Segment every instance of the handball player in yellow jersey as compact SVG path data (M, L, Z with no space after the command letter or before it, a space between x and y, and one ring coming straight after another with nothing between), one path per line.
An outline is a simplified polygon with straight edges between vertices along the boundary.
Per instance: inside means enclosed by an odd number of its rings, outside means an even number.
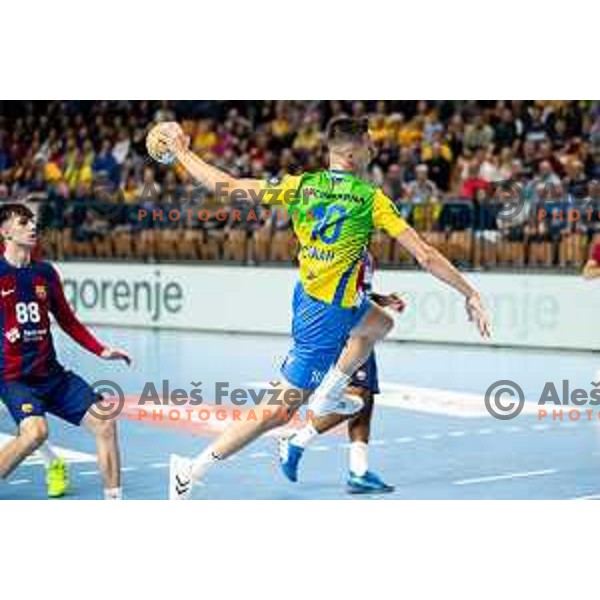
M366 119L338 117L329 124L327 134L330 169L285 177L280 181L236 178L204 161L188 148L189 140L177 124L163 123L153 130L155 145L164 149L196 180L215 193L220 200L243 196L253 201L275 206L283 204L292 216L292 224L300 245L299 256L300 273L293 300L292 345L280 371L288 389L283 396L290 408L289 414L312 395L310 409L316 417L332 414L354 414L362 409L360 398L345 395L344 391L353 374L368 358L377 342L384 339L393 326L393 318L363 294L358 293L357 280L373 231L380 228L397 240L416 260L420 266L464 296L468 318L475 323L482 337L490 336L490 324L477 290L445 257L419 237L398 213L392 201L379 189L366 180L367 170L374 154ZM258 419L233 423L194 460L173 455L170 462L169 495L170 499L188 499L195 482L202 480L211 467L235 453L269 430L282 425L281 414L270 406L258 406Z

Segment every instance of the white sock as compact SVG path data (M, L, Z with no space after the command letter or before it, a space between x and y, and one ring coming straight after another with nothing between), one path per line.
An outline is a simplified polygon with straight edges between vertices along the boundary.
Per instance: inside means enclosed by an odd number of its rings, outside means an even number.
M349 460L350 471L356 475L361 476L367 472L368 468L368 444L364 442L352 442L350 445Z
M303 448L305 448L313 439L319 435L319 433L316 429L312 423L310 423L304 427L291 437L291 443L296 446Z
M51 462L52 462L58 458L56 454L52 449L49 443L46 442L40 446L37 451L38 451L44 461L45 465L49 466Z
M123 488L120 487L116 488L106 488L104 491L104 499L107 500L122 500L122 489Z
M221 460L221 456L213 451L210 446L206 449L192 461L192 465L191 474L192 480L196 482L202 479L211 466Z
M334 365L327 373L320 384L315 391L315 397L321 397L325 396L334 398L339 397L342 395L346 388L351 377L342 372Z

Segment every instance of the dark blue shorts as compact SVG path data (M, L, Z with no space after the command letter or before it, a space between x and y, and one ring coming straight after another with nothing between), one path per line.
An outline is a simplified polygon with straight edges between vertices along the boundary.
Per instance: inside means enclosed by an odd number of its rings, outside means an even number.
M325 303L310 296L305 292L301 284L297 284L294 294L292 332L293 344L282 366L281 372L285 379L296 387L306 389L316 389L324 376L337 359L346 342L351 331L371 308L371 301L365 296L356 308L343 308L337 305Z
M17 424L30 416L45 416L46 413L50 413L74 425L79 425L89 408L100 399L87 382L73 372L62 369L40 381L9 381L0 383L0 398L7 407Z
M376 394L380 394L378 379L377 363L376 360L375 353L372 353L367 360L354 374L349 384L350 386L364 389Z

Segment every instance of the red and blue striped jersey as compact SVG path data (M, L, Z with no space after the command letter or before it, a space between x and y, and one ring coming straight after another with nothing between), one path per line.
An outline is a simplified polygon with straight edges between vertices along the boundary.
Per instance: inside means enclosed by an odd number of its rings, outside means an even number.
M104 347L78 319L65 298L60 278L55 268L50 263L43 261L34 261L23 267L15 267L0 257L0 330L2 337L0 344L0 377L5 381L42 378L62 368L57 359L50 327L50 312L65 332L87 350L98 355L102 352Z

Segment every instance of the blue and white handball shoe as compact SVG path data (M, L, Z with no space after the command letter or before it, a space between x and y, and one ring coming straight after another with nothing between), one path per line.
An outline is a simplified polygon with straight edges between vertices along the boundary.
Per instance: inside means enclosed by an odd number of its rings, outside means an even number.
M297 482L298 469L300 461L304 452L304 448L293 444L293 435L288 437L282 437L278 439L279 453L279 460L282 471L286 478L292 482Z
M370 471L365 472L362 476L357 475L350 471L347 483L348 492L352 494L388 493L393 492L395 488L394 487L383 482L379 476Z

